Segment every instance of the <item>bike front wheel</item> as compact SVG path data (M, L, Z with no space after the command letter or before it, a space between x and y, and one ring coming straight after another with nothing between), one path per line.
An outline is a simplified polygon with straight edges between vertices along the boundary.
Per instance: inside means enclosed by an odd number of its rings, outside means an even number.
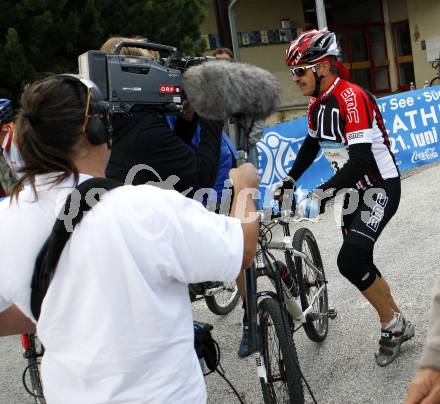
M293 248L305 254L309 261L322 272L322 276L318 275L303 258L295 256L295 265L302 308L305 311L311 304L313 308L310 317L303 326L306 334L312 341L321 342L326 338L328 331L328 298L327 287L323 265L318 245L311 231L306 228L301 228L296 231L293 238ZM317 294L321 287L324 287L322 294L313 302L313 297Z
M240 297L238 288L236 282L225 283L221 286L219 291L215 291L212 295L206 295L205 293L205 298L207 306L211 312L217 315L225 315L232 311L235 307Z
M264 365L265 377L260 377L260 379L265 404L286 403L304 404L304 395L300 369L295 346L291 333L287 334L283 324L279 304L276 300L270 298L264 300L259 303L258 308L260 323L259 331L261 340L261 354L263 362L260 366Z

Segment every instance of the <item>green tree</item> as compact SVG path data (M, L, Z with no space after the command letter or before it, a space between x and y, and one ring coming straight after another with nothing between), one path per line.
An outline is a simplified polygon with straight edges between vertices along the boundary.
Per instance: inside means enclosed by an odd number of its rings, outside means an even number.
M12 0L2 0L1 12L6 18L0 19L0 97L12 97L16 99L23 84L54 73L77 71L77 57L89 49L99 49L100 45L110 36L143 36L154 42L175 46L184 54L197 54L202 51L198 46L201 34L200 27L207 13L207 0Z
M204 50L200 48L201 26L207 14L207 0L146 0L142 1L134 0L97 0L96 3L101 14L105 32L110 36L133 36L138 35L146 38L151 42L174 46L184 55L199 54Z
M8 78L7 86L0 85L1 97L16 99L17 97L23 82L33 80L36 76L36 72L32 64L30 64L25 54L25 52L17 32L14 28L10 28L7 32L4 45L0 49L1 58L0 59L0 74L4 77Z

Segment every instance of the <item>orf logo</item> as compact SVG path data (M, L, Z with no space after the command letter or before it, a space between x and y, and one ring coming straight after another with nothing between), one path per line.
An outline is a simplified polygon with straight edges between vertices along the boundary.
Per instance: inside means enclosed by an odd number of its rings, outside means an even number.
M180 88L176 86L168 85L160 85L160 93L173 94L180 93Z

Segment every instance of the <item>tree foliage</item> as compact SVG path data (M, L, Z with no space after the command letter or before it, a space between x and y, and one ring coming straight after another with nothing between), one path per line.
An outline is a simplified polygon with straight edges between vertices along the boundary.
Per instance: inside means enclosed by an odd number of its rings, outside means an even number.
M16 100L24 84L46 76L51 73L72 72L77 71L77 56L90 49L99 49L100 45L110 36L142 36L152 42L175 46L184 54L198 54L202 51L199 47L201 31L200 27L206 15L207 0L2 0L0 26L0 98L11 98Z

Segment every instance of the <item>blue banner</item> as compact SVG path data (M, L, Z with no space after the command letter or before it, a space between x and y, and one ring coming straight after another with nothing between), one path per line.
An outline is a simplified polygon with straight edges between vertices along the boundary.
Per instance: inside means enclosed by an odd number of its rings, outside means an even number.
M397 94L381 98L377 100L390 139L391 149L401 172L439 159L440 107L440 86L436 86ZM286 176L296 157L299 149L307 134L307 118L300 118L265 128L263 139L257 144L259 157L260 190L264 206L270 205L271 197L269 190L272 186ZM300 189L312 190L332 176L334 172L321 150L313 164L300 179L297 184Z

